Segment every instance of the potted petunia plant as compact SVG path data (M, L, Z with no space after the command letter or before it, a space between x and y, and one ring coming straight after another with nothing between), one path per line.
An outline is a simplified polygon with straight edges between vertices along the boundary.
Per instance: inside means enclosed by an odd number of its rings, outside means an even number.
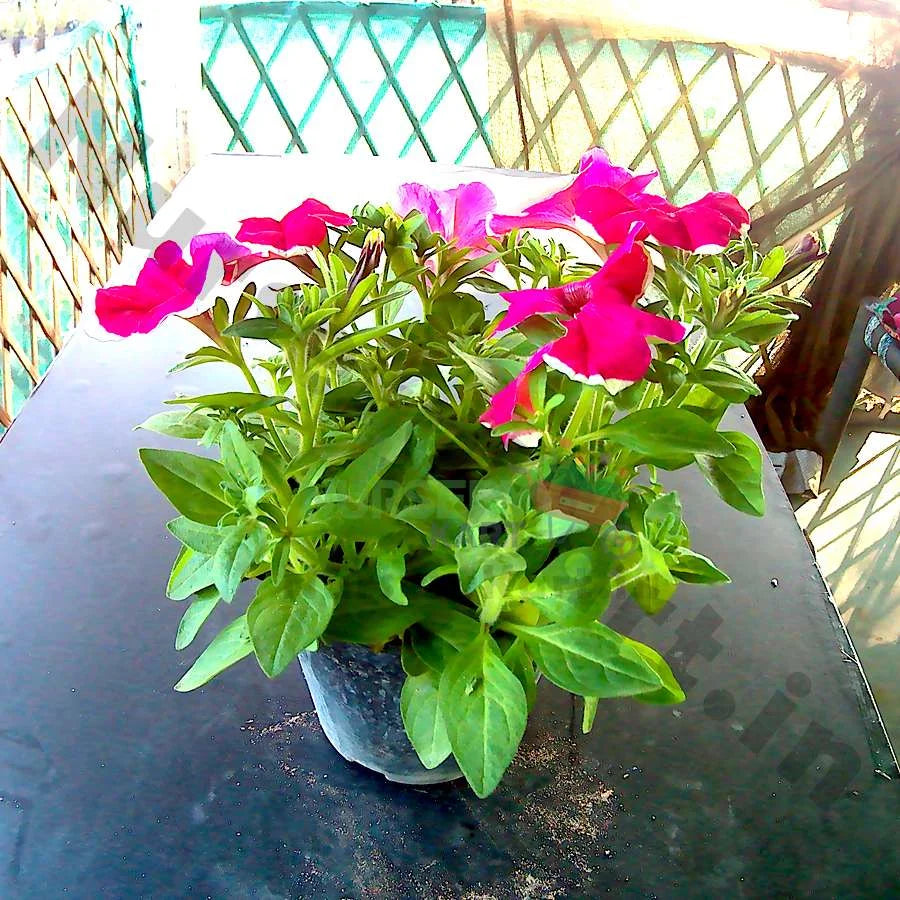
M661 472L696 465L725 502L748 514L763 515L760 450L748 435L719 428L726 408L758 392L732 357L771 339L791 320L790 301L773 287L785 260L780 247L763 257L743 233L750 218L733 196L716 192L680 208L646 190L652 175L633 175L594 149L565 189L515 215L499 215L492 191L478 182L443 191L409 183L386 205L361 204L350 216L308 199L282 219L248 218L236 234L202 234L190 241L190 259L171 241L157 248L134 284L99 290L95 306L100 323L117 336L149 331L172 313L188 317L210 339L179 366L232 365L245 377L247 389L179 398L143 428L201 443L202 453L142 449L145 470L179 513L167 526L182 545L169 577L168 597L189 603L177 628L176 649L191 646L218 605L240 605L175 687L190 692L251 654L268 677L281 675L299 657L325 733L341 754L400 782L444 781L462 775L481 798L493 792L521 742L539 678L583 698L585 730L590 728L600 700L628 697L651 704L679 703L685 696L660 653L602 623L612 592L623 588L649 615L661 610L681 582L717 584L729 579L713 562L691 549L679 496L665 488ZM223 262L223 291L237 294L199 312L196 306L214 254ZM266 262L292 260L297 279L265 301ZM588 252L577 257L563 242L531 233L567 229ZM248 603L234 599L242 582L250 582Z

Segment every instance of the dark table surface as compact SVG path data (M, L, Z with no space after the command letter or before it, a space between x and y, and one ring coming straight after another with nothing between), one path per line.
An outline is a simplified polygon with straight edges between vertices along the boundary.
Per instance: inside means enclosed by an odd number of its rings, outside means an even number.
M719 588L681 587L664 618L647 619L627 605L617 607L609 623L661 648L682 679L689 700L676 709L607 701L588 737L580 734L580 714L569 697L545 683L519 754L497 794L481 802L459 783L422 789L395 785L338 757L322 734L298 667L272 683L248 659L203 689L184 696L170 689L194 658L171 649L182 607L165 599L165 580L177 547L162 526L173 514L139 467L136 449L167 440L131 429L177 392L202 391L222 377L211 368L167 377L166 368L198 343L191 328L176 319L149 337L101 344L77 332L0 446L0 897L400 898L586 897L887 896L898 890L896 766L860 669L815 563L770 465L765 473L769 512L761 521L727 509L697 476L677 473L695 545L731 574L734 584ZM455 184L452 170L380 163L255 157L214 157L195 167L154 224L158 236L202 221L213 227L246 214L281 214L309 193L337 204L389 199L397 182L410 177ZM520 176L482 173L509 207L532 197L535 183ZM729 425L754 433L742 410Z

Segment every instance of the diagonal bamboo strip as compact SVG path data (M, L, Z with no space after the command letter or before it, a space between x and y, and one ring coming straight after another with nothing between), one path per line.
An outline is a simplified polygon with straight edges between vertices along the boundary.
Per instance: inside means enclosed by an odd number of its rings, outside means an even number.
M793 126L793 121L789 120L760 154L759 160L760 166L776 151ZM831 83L833 75L827 74L798 109L798 118L807 111L826 87ZM736 187L733 193L738 193L749 181L753 174L748 172Z
M77 304L78 290L72 281L58 257L58 248L55 241L48 234L42 217L35 209L27 190L20 182L5 158L0 154L0 165L26 213L32 230L37 233L49 253L54 267L63 279L64 283L72 298L73 304ZM58 351L61 345L61 339L54 325L49 323L50 331L46 334ZM42 321L42 328L47 331Z
M52 341L53 328L39 308L27 279L3 243L0 241L0 262L15 283L29 308L29 315L37 321L47 338ZM20 345L7 328L5 322L0 321L0 332L5 342L9 344L20 361L36 382L40 378L39 374L32 358Z
M70 79L65 73L61 65L57 64L56 69L60 73L63 83L70 98L70 108L74 110L84 130L88 144L98 163L102 179L117 210L120 224L123 228L130 243L134 243L134 232L128 221L128 216L124 209L116 187L112 182L108 174L105 157L100 151L97 146L88 121L78 104Z
M697 165L701 162L705 149L714 145L735 116L739 114L741 103L735 103L723 116L712 133L704 141L704 147L699 149L698 153L688 165L678 180L673 186L673 195L676 195L687 182ZM750 84L744 91L745 99L760 84L768 73L775 67L775 63L770 60L763 67ZM738 193L738 189L734 189L733 193Z
M79 47L77 51L83 62L86 71L87 79L93 88L98 101L101 113L112 133L111 137L116 150L116 154L124 165L126 173L132 185L132 200L140 203L142 195L134 176L133 172L118 136L116 125L103 99L102 90L96 82L83 48Z
M51 168L45 164L41 154L34 151L33 155L51 188L51 196L60 208L73 238L86 258L91 269L98 281L103 281L108 274L103 272L96 261L90 248L82 236L75 228L76 218L65 197L66 192L61 189ZM37 141L27 122L27 117L23 117L13 103L12 99L8 97L7 102L32 149L37 146Z
M102 210L97 207L94 196L82 170L70 147L70 139L63 130L59 122L54 115L51 102L41 81L41 77L37 77L34 82L47 108L50 123L58 134L66 151L71 168L75 173L84 194L104 237L105 244L117 262L121 261L121 249L119 245L119 240L110 234L107 223ZM67 112L72 108L70 103L66 108Z

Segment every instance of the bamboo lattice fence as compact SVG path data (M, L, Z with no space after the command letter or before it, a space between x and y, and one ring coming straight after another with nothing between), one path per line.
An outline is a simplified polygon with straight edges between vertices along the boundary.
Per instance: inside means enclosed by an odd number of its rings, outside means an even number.
M103 284L123 250L149 218L142 144L130 60L128 25L123 21L111 27L87 25L49 43L47 49L34 57L31 71L9 68L10 77L2 84L0 118L0 433L6 428L45 372L79 315L82 294L89 284Z

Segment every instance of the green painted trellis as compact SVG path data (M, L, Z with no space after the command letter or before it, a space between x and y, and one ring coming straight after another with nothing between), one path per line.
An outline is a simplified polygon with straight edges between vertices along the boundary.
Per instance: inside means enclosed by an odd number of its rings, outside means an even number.
M82 295L89 286L102 284L149 216L142 137L130 62L129 30L125 19L117 23L85 25L50 44L31 69L18 71L5 81L0 112L0 433L7 427L50 364L79 315Z
M588 145L601 145L633 167L659 170L662 190L681 203L709 190L730 190L762 215L790 194L812 191L840 176L859 158L862 127L870 105L862 83L829 67L747 54L724 45L604 37L548 19L517 31L513 55L502 19L487 20L483 9L442 5L360 4L295 0L207 7L201 12L207 46L202 78L223 127L217 142L221 148L276 152L317 149L403 156L410 154L445 161L571 171ZM796 227L818 228L841 212L840 195L822 195ZM440 68L441 80L426 98L418 88L426 69ZM389 101L397 107L389 128L378 118ZM317 86L301 98L298 72ZM270 106L270 115L257 115L262 102Z
M271 2L204 7L201 12L207 46L201 72L203 84L227 126L226 148L283 152L327 148L343 152L365 149L370 153L403 156L414 153L435 161L496 163L486 117L487 59L485 12L477 8L432 5ZM314 73L315 89L304 96L298 73ZM287 133L287 143L274 144L276 129ZM260 103L268 105L268 115L259 118Z

